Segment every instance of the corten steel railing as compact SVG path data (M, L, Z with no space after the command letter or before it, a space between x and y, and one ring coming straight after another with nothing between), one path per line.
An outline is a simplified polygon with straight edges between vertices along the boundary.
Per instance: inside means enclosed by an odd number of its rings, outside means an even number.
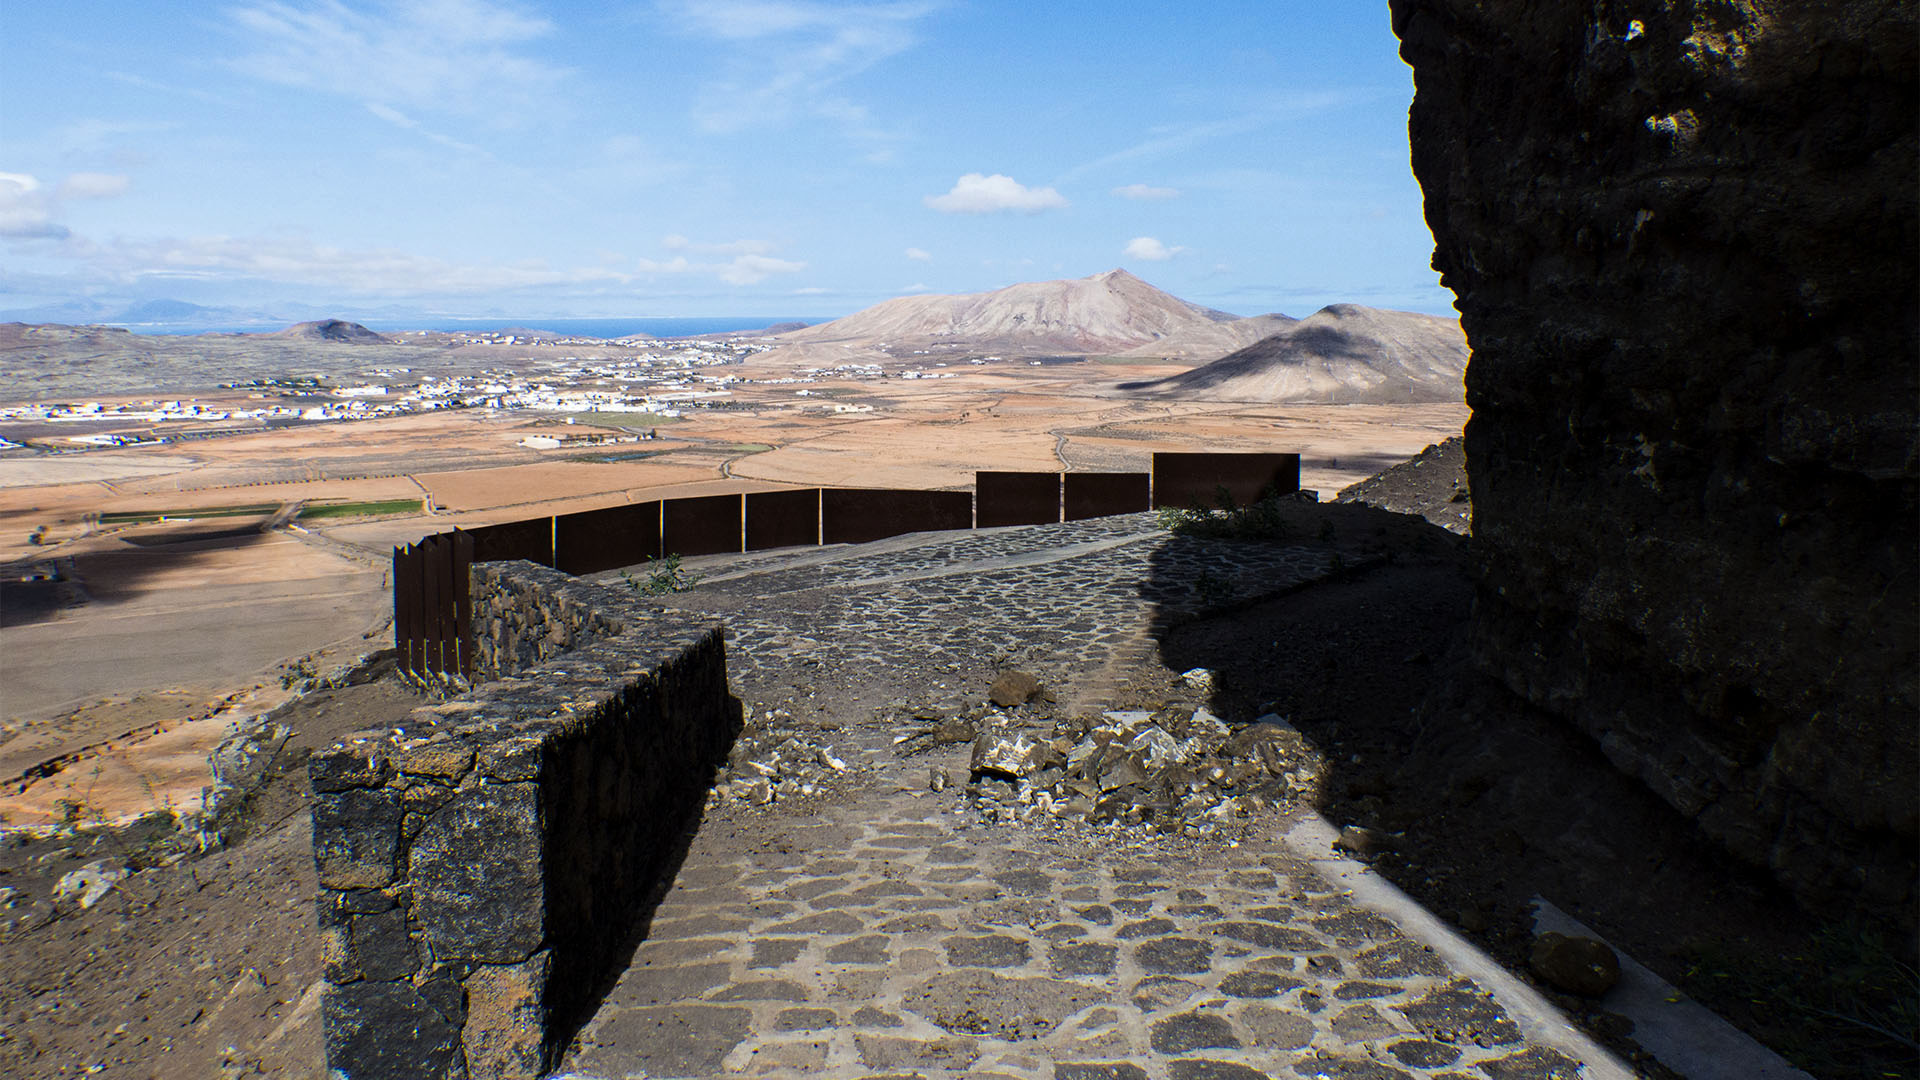
M805 489L655 501L451 531L394 550L394 625L399 665L421 678L472 677L474 648L468 570L470 563L522 559L578 576L629 566L668 555L713 554L868 541L907 533L1070 521L1156 509L1216 506L1222 494L1239 505L1299 491L1299 455L1270 453L1154 453L1152 473L978 472L974 492L889 489Z
M468 567L474 560L474 541L471 533L457 531L429 536L415 544L393 549L394 623L398 663L404 670L425 678L455 676L471 679L474 661L474 640Z

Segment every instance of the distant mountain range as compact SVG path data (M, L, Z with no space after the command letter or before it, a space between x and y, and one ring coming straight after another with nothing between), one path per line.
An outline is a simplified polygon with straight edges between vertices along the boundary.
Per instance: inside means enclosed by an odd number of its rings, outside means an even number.
M1181 400L1268 402L1385 403L1460 401L1469 347L1457 320L1416 313L1382 310L1347 303L1329 306L1254 343L1198 368L1160 380L1120 384L1120 388Z
M896 356L941 344L964 346L969 351L1031 352L1050 349L1065 353L1198 362L1200 367L1166 379L1118 384L1121 390L1170 398L1212 401L1377 403L1459 401L1468 348L1457 319L1344 304L1332 305L1301 321L1279 314L1241 317L1181 300L1117 268L1088 278L1020 284L979 294L914 296L891 300L837 320L779 336L786 344L886 351Z
M962 342L973 348L1019 347L1046 348L1075 353L1109 355L1168 341L1183 350L1203 341L1218 341L1229 349L1252 340L1231 328L1250 320L1176 298L1117 268L1088 278L1018 284L979 294L910 296L893 299L840 319L783 335L782 341L804 344L845 344L865 346ZM1270 324L1257 325L1271 333Z
M92 301L72 301L39 307L0 311L0 322L79 325L182 326L186 327L286 325L290 320L283 315L255 310L227 307L210 307L177 300L158 299L125 306L110 305Z

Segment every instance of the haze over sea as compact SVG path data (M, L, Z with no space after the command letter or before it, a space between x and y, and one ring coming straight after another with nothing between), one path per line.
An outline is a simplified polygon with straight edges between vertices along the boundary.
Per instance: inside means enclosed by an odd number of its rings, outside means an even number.
M453 333L482 333L510 329L543 330L562 336L610 339L637 336L663 337L689 337L759 329L783 323L819 324L835 317L834 316L682 316L575 318L449 318L408 320L353 320L379 333L430 331ZM262 333L283 328L276 325L214 326L163 324L119 324L136 334L183 335L210 333Z

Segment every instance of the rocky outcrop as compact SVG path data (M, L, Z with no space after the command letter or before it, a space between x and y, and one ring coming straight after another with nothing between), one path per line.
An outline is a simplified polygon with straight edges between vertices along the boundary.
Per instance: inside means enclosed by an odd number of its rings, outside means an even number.
M1517 691L1588 730L1611 757L1741 856L1768 867L1806 899L1912 920L1916 874L1916 518L1917 291L1915 6L1908 0L1795 5L1742 0L1543 4L1511 0L1393 0L1394 27L1418 87L1410 118L1413 157L1444 283L1454 291L1471 346L1466 447L1476 541L1484 557L1473 633L1483 665Z

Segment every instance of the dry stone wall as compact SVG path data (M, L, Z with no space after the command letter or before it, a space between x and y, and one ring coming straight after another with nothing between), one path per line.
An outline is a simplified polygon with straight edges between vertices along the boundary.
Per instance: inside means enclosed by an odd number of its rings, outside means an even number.
M636 599L525 562L474 565L475 620L489 681L459 700L417 711L404 728L350 736L310 759L315 849L326 968L323 1009L329 1067L349 1079L533 1076L551 1065L566 1036L619 965L650 896L676 863L681 836L739 728L739 707L727 691L722 627L709 620L647 608Z
M1517 691L1589 731L1611 757L1741 856L1769 868L1810 902L1914 921L1917 764L1916 555L1916 401L1920 399L1915 5L1909 0L1784 4L1747 0L1538 3L1531 0L1392 0L1394 27L1416 79L1410 142L1443 281L1454 292L1471 345L1466 455L1482 571L1473 631L1482 665Z

